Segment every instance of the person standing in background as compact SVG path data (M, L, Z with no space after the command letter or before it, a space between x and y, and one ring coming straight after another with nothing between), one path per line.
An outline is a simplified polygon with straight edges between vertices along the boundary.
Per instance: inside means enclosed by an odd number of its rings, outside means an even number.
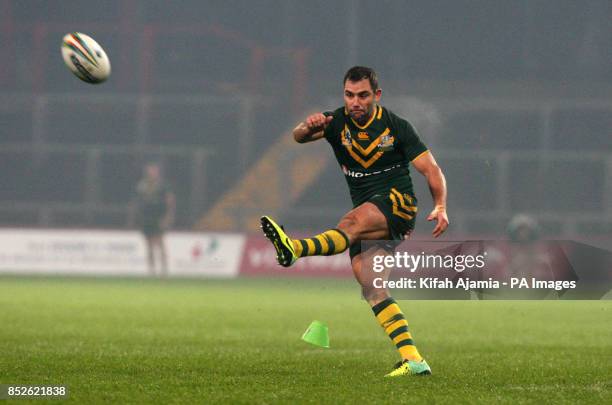
M144 166L143 176L139 181L136 188L137 198L137 212L139 225L146 241L148 268L151 275L156 275L156 255L160 255L160 275L163 277L167 276L168 270L167 255L163 237L164 232L174 223L176 203L174 194L163 179L160 165L156 163L149 163Z

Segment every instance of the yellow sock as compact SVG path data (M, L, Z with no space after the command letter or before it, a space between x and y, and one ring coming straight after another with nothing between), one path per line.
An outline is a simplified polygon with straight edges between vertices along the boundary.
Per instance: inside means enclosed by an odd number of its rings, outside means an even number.
M419 361L423 359L416 347L408 328L408 323L399 307L393 298L389 297L383 301L373 306L372 309L379 323L396 346L402 358L410 360Z
M326 231L311 238L306 239L292 240L295 252L298 257L321 255L325 256L338 254L343 252L349 247L349 240L345 233L337 229L332 229Z

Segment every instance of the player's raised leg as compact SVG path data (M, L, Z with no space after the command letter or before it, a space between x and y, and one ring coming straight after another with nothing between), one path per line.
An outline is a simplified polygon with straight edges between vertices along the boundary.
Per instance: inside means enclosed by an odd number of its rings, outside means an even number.
M300 257L323 255L328 256L342 253L351 245L363 239L373 240L386 238L388 234L387 225L385 218L376 206L369 202L361 205L348 212L341 220L336 228L331 229L310 238L302 239L292 239L285 233L284 229L268 216L261 217L261 226L265 235L273 244L277 252L277 260L283 267L289 267Z
M328 256L338 254L344 252L349 246L349 239L345 233L339 229L330 229L311 238L303 239L291 239L285 232L282 226L278 225L273 219L264 215L261 219L261 226L263 231L266 236L273 244L277 253L277 259L280 264L285 267L291 266L298 258L307 256L320 255Z

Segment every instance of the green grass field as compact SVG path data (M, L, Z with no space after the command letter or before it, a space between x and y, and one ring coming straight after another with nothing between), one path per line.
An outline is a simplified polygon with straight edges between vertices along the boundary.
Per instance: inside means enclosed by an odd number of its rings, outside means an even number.
M433 369L433 376L382 379L397 359L394 348L375 320L367 304L361 300L353 280L243 279L235 281L179 280L28 278L0 277L0 384L67 384L70 388L70 402L167 403L220 402L259 403L423 403L490 402L515 403L566 402L612 403L612 301L401 301L419 348ZM331 349L321 349L302 342L300 336L314 318L326 322L330 327Z

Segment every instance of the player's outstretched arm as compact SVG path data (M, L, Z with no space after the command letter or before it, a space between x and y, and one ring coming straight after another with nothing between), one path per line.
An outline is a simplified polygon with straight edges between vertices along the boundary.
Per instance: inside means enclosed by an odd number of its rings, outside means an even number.
M332 116L326 116L320 112L309 116L304 121L299 123L293 130L293 136L296 142L303 143L315 141L324 137L324 130L334 117Z
M425 152L411 162L414 166L427 180L435 206L427 218L428 222L434 220L438 222L432 233L435 238L439 237L447 229L449 222L446 210L446 204L447 192L445 176L430 152Z

